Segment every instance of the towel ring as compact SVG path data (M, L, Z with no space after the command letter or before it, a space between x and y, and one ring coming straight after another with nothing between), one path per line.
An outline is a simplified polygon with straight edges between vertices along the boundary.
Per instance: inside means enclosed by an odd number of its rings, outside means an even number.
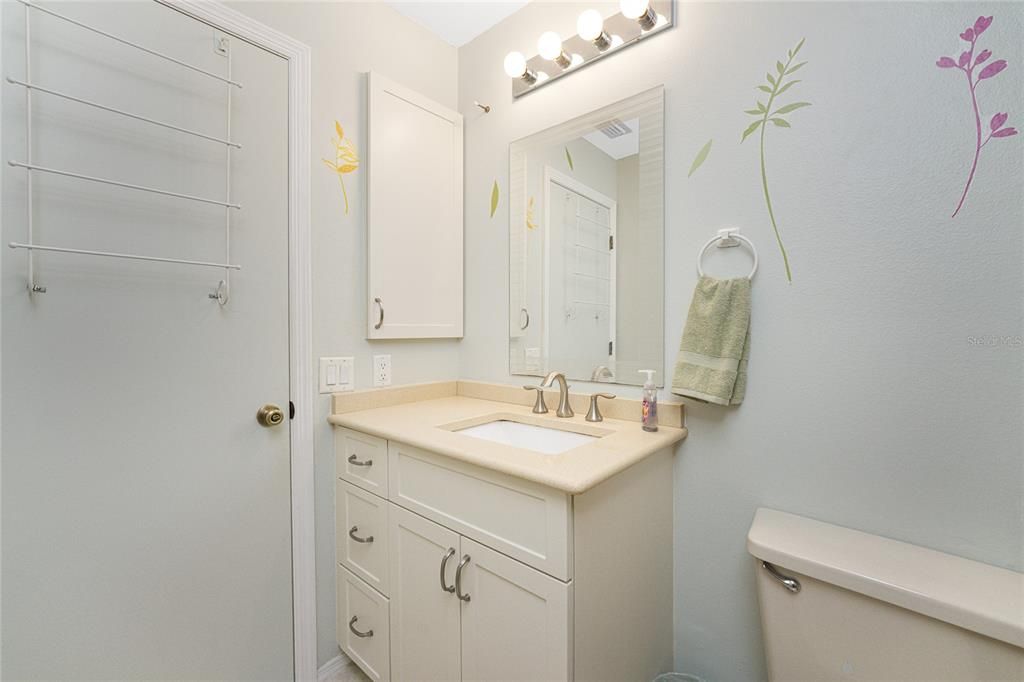
M736 228L726 228L718 231L717 235L704 244L697 257L697 270L699 275L704 276L704 272L701 265L704 255L711 246L719 242L719 247L738 246L740 242L744 243L750 248L753 258L753 267L746 279L751 280L756 273L758 268L758 255L756 249L751 241L747 238L739 233Z

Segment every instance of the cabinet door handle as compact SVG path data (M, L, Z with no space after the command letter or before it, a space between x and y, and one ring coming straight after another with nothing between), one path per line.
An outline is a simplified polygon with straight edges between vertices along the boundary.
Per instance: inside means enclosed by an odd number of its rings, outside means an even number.
M348 626L351 632L358 637L363 638L368 638L374 636L374 631L371 629L365 632L362 632L356 629L354 626L358 619L358 616L353 616L349 622Z
M365 461L359 461L354 453L348 457L347 461L352 464L356 466L368 467L373 465L373 460L369 459Z
M378 305L379 309L379 317L378 322L374 325L374 329L379 330L382 326L384 322L385 313L384 308L381 297L375 297L374 302Z
M461 585L462 572L464 568L469 562L471 558L470 555L464 555L457 568L454 587L457 597L464 602L470 602L471 598L469 594L462 594Z
M446 567L449 559L456 554L456 550L453 548L449 548L442 560L440 566L440 582L441 588L444 592L451 593L455 592L455 586L447 586L445 580Z
M362 543L374 543L374 537L371 535L364 538L359 537L355 534L358 530L358 526L352 526L348 533L349 537L357 542Z

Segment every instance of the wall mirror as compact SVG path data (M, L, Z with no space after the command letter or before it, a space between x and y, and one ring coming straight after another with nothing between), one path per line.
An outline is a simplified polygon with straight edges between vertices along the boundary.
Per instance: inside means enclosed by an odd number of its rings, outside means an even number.
M643 384L640 369L656 369L659 386L664 384L664 92L660 86L514 142L510 146L509 354L511 374L542 375L557 368L570 379L625 384Z

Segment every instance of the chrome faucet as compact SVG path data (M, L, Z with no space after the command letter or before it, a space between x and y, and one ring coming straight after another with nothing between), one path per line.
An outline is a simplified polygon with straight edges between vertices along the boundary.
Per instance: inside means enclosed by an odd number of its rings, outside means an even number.
M574 416L574 413L569 403L569 397L568 386L564 373L557 371L551 371L544 379L540 385L543 389L551 386L557 379L560 393L558 407L556 411L557 416L565 418Z

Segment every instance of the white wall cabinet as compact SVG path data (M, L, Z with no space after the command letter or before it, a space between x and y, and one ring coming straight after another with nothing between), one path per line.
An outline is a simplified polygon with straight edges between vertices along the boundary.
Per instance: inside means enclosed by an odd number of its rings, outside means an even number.
M672 667L672 500L671 451L658 452L584 493L576 496L399 443L372 438L345 428L335 429L338 474L337 498L338 644L373 680L649 680ZM386 482L365 466L354 477L348 467L351 454L366 462L372 452L373 467L386 466Z
M423 338L460 338L463 334L463 123L462 115L376 73L368 74L368 104L369 136L367 154L368 192L367 234L368 316L368 339Z

